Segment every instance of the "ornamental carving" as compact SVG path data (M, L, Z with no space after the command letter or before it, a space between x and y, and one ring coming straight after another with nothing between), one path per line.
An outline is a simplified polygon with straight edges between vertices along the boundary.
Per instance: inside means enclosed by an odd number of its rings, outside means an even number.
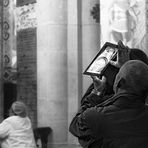
M9 0L4 0L3 3L4 7L7 7L9 4Z
M100 21L100 4L95 4L95 5L90 12L92 17L93 17L94 20L95 18L96 23L99 23Z

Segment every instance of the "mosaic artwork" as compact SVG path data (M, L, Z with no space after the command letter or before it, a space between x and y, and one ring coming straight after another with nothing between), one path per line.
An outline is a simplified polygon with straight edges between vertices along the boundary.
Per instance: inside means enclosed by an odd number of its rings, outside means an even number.
M36 3L33 4L25 5L21 7L17 7L16 10L15 16L16 22L15 20L16 24L16 29L17 31L23 29L29 28L33 28L37 26L36 11Z

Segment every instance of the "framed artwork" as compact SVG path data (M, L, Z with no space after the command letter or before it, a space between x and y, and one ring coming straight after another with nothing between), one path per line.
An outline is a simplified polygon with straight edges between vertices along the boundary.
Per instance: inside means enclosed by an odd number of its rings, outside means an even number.
M92 61L86 69L83 74L88 75L94 75L98 76L102 75L103 72L106 68L110 61L114 59L117 53L118 47L118 45L108 42L106 42L100 50Z

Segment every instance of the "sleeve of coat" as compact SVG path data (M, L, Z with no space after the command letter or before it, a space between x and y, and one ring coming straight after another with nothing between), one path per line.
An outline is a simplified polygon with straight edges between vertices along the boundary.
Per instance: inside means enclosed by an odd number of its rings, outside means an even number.
M92 93L88 93L90 94L84 96L81 102L81 105L79 110L71 122L70 127L69 125L69 130L74 136L78 138L79 142L82 146L87 148L89 145L96 144L96 142L98 146L102 141L100 138L97 141L96 138L96 132L93 131L96 131L96 127L99 128L99 124L97 123L96 125L96 117L98 112L98 108L97 110L96 106L105 101L108 97L108 96L106 97L101 95L99 96ZM99 148L99 146L97 147Z
M77 114L73 119L70 125L69 129L72 134L77 137L81 138L85 137L85 138L87 137L91 138L90 137L96 138L96 132L100 130L99 129L101 122L100 124L101 119L100 110L102 110L102 107L98 108L96 107L92 107L85 110L86 111ZM98 138L98 135L97 136Z
M73 119L70 125L69 130L72 134L78 138L80 143L82 146L87 148L90 145L94 144L94 142L101 143L102 139L102 135L100 131L99 133L100 125L99 119L100 120L98 115L99 115L98 109L96 107L92 107L85 110L86 111L77 114Z
M2 138L2 139L8 136L10 131L11 126L10 125L9 123L4 120L0 125L0 138Z

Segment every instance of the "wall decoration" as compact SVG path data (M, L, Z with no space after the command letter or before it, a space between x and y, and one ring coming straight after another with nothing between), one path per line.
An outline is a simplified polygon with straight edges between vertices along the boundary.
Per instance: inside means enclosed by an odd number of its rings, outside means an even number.
M17 71L18 75L17 79L18 85L17 84L18 91L17 98L24 101L29 107L29 116L30 114L33 122L33 125L35 125L37 121L36 118L36 110L37 104L36 106L37 94L37 49L36 51L37 45L37 32L36 28L29 28L27 29L19 30L17 33ZM33 108L34 110L31 109ZM32 103L33 102L35 103Z
M95 5L90 12L91 12L91 16L96 20L96 23L99 23L100 21L100 4L95 4Z
M10 57L9 59L8 55L4 55L4 63L6 64L10 62Z
M16 83L17 79L16 81L16 60L14 64L14 57L16 57L16 44L15 39L16 37L14 31L14 19L15 1L13 0L4 0L3 3L3 27L3 34L2 32L3 40L3 64L4 74L3 76L4 82L9 82Z
M9 29L9 25L7 21L4 21L3 24L3 29L8 30Z
M3 4L5 8L6 7L9 5L9 0L3 0Z
M11 68L6 68L8 69L5 69L3 76L4 82L7 82L16 83L17 77L17 71L16 70Z
M9 72L6 70L5 70L4 74L3 78L4 76L4 80L8 80L10 76Z
M33 28L37 26L36 11L36 3L32 4L26 5L25 6L19 7L16 8L16 12L15 17L16 19L15 23L16 21L16 29L17 31L22 29Z

